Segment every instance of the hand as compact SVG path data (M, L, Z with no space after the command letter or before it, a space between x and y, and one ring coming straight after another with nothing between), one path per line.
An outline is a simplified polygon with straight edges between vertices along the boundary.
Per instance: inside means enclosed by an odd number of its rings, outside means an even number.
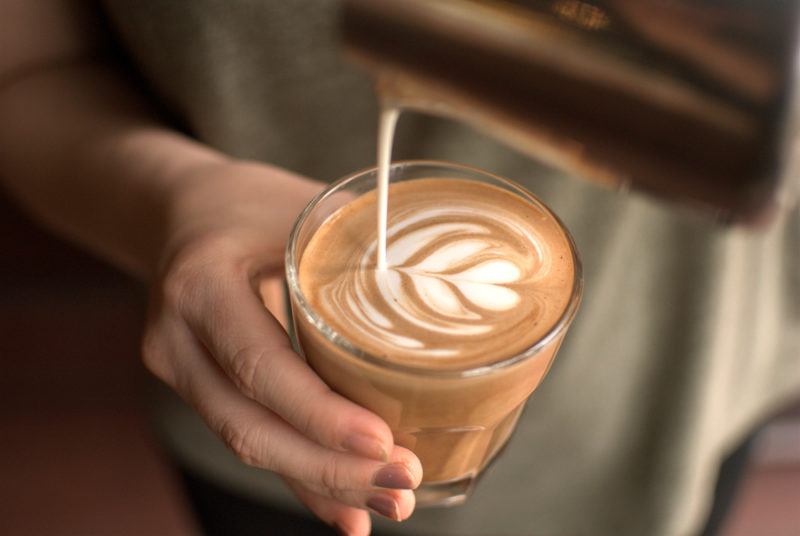
M170 220L160 268L154 285L143 346L144 363L154 374L173 388L198 411L208 425L245 463L281 474L298 498L321 519L348 534L368 534L371 526L366 507L399 521L411 515L415 504L412 489L420 483L422 472L418 459L409 450L394 445L391 431L380 417L332 392L293 350L285 332L264 306L257 290L264 277L282 272L285 242L296 216L322 185L273 167L249 163L228 163L203 166L171 196Z

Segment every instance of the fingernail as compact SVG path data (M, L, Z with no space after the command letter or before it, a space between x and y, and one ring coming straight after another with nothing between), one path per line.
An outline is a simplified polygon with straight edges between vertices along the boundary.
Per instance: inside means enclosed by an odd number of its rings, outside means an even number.
M379 440L373 437L365 435L353 435L347 439L343 445L344 449L353 453L384 462L388 462L388 456Z
M374 474L372 484L377 487L396 489L413 489L413 480L407 468L400 464L391 464L383 467Z
M399 514L396 502L391 498L381 495L375 495L368 500L366 504L367 507L379 514L395 521L399 521Z

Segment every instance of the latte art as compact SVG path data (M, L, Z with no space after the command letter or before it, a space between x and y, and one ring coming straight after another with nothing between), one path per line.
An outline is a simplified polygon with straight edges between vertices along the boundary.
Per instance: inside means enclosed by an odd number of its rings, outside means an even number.
M307 249L319 247L334 250L336 262L319 269L310 298L328 324L339 329L376 355L406 361L457 360L524 350L527 342L540 336L562 312L566 304L552 298L563 295L563 282L571 277L561 249L552 249L553 237L559 238L551 217L519 197L493 186L450 179L422 179L391 185L387 233L386 270L377 270L377 238L374 226L355 212L369 214L375 202L374 193L366 194L345 206L325 223Z
M494 219L491 214L457 207L422 210L408 209L392 214L395 223L388 228L387 271L375 270L376 243L369 244L354 261L356 277L343 277L324 290L328 301L341 314L354 319L351 328L359 330L363 335L387 342L409 351L445 356L457 353L455 348L442 345L441 337L463 337L487 334L498 328L501 312L515 311L522 303L521 293L513 285L535 280L549 263L538 257L538 239L510 218ZM438 334L436 348L428 341L397 334L399 327L392 317L416 326L429 334ZM371 299L379 298L379 303L371 303Z

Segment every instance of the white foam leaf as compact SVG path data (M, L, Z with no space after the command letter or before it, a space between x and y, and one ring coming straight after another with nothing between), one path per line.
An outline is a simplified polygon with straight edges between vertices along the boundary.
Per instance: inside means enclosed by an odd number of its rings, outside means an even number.
M427 276L419 274L414 274L411 277L417 291L425 303L435 311L445 316L464 318L479 318L478 316L465 308L454 291L442 280L434 276Z
M473 233L486 232L482 226L472 224L456 223L443 223L413 231L392 241L387 247L387 261L390 266L398 266L403 264L412 256L428 244L433 241L448 233L457 232L468 232Z
M520 297L518 293L511 289L502 286L490 284L461 281L454 281L454 283L466 298L476 305L482 308L499 311L511 309L517 305L520 301Z
M463 239L448 244L437 250L413 267L416 270L432 274L439 273L450 269L457 264L487 248L491 245L485 241L477 239Z
M490 259L455 273L443 273L460 264L468 263L478 254L489 248L492 244L480 239L466 238L448 244L433 252L429 256L410 268L398 268L410 276L414 282L419 293L433 309L448 316L463 316L467 309L454 294L446 282L455 285L466 299L478 307L493 310L504 310L511 309L519 303L520 298L517 292L502 285L519 280L522 275L520 268L510 260L501 258Z
M484 283L498 284L505 283L510 283L519 280L521 276L521 271L514 263L503 259L494 259L482 263L467 269L453 276L453 279Z

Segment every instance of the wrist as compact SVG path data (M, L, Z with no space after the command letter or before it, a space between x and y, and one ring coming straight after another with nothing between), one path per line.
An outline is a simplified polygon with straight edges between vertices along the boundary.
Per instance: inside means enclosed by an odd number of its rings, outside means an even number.
M298 214L324 185L283 169L265 163L224 158L187 163L168 183L163 237L152 275L162 274L177 256L212 243L216 245L213 255L221 259L236 256L257 256L262 262L266 259L275 267L282 263L285 241Z
M125 204L139 206L138 215L132 223L131 235L133 253L139 252L134 260L134 271L147 280L151 280L158 272L165 250L180 226L180 222L190 218L183 207L199 183L230 164L232 159L217 151L172 131L146 129L129 135L106 148L105 153L115 155L115 161L126 167L127 182L133 186L128 192L136 199L129 199Z

